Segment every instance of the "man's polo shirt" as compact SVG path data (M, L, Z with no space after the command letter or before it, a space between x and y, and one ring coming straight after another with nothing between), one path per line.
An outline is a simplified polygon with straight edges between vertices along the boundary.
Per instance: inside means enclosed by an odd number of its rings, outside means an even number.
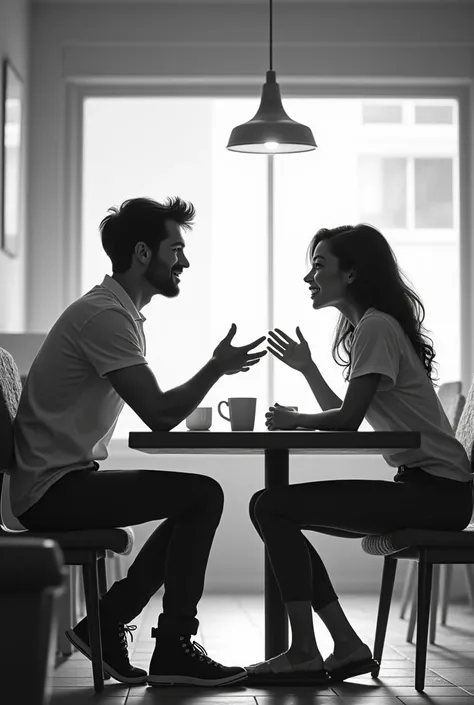
M111 384L106 375L112 371L139 364L146 364L146 351L143 327L144 317L139 313L130 297L120 284L107 275L103 281L68 307L53 326L31 367L20 401L17 415L14 423L15 464L11 472L10 487L12 511L18 517L40 499L47 489L67 473L77 469L94 468L94 462L107 458L107 447L124 403Z

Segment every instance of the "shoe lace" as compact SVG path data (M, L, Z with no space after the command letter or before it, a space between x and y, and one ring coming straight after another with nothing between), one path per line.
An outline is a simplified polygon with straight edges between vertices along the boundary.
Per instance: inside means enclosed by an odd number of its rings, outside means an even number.
M185 653L191 653L192 657L198 656L201 661L205 661L209 664L218 666L218 664L208 656L207 652L204 647L197 642L196 641L192 642L190 640L186 640L182 637L184 641L183 646L185 649Z
M129 635L131 639L131 642L133 642L133 631L137 630L137 625L126 625L119 622L118 625L118 631L121 644L125 652L128 654L128 650L127 635Z

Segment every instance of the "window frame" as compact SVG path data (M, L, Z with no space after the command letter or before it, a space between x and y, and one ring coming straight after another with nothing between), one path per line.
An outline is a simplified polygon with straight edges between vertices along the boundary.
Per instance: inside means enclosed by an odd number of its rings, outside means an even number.
M472 136L470 117L474 104L474 86L466 81L415 81L400 83L393 81L323 81L319 79L279 78L283 99L309 97L343 99L351 98L366 99L396 98L401 99L435 99L449 98L458 101L458 144L459 156L458 171L454 181L458 181L460 202L459 217L460 294L461 376L464 392L468 391L474 372L474 249L471 245L470 234L474 226L474 205L471 210L470 199L474 158L471 154ZM62 261L63 265L62 292L64 307L80 296L81 270L83 109L85 99L93 97L254 97L257 108L263 77L244 80L213 78L209 77L173 79L159 78L150 82L71 80L65 84L65 122L62 170L64 194L62 220L64 236ZM270 273L273 256L272 238L273 220L269 216L268 264ZM269 392L272 392L273 360L269 360L268 372ZM269 157L269 187L273 179L273 157ZM271 301L268 310L268 318L271 325L273 318L273 311ZM273 205L268 199L269 215ZM278 158L291 158L290 154ZM269 285L273 282L270 274Z

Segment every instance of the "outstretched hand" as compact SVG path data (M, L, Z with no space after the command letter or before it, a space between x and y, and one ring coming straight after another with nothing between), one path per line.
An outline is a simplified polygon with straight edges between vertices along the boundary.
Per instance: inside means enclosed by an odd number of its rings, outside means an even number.
M302 372L309 367L312 362L310 348L299 327L296 327L296 333L299 341L298 343L280 329L275 328L275 332L270 331L267 339L268 343L268 351L275 357L294 369Z
M260 337L251 343L238 347L231 346L231 343L237 331L237 325L233 323L227 334L214 350L213 357L216 361L222 374L235 374L242 371L244 372L249 371L250 367L258 363L262 357L268 354L266 350L258 352L252 350L265 340L265 336Z
M299 413L275 403L275 405L270 407L268 412L265 414L266 418L266 425L269 430L295 430L299 425L298 421Z

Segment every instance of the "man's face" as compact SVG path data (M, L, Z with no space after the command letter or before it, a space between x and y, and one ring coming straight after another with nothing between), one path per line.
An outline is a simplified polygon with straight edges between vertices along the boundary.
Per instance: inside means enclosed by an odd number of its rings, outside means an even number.
M172 220L166 222L166 229L168 233L168 237L161 243L157 253L153 255L148 268L145 273L145 277L149 284L159 293L169 298L176 297L179 293L179 286L180 276L183 270L189 267L189 263L184 253L185 244L181 232L180 226Z

